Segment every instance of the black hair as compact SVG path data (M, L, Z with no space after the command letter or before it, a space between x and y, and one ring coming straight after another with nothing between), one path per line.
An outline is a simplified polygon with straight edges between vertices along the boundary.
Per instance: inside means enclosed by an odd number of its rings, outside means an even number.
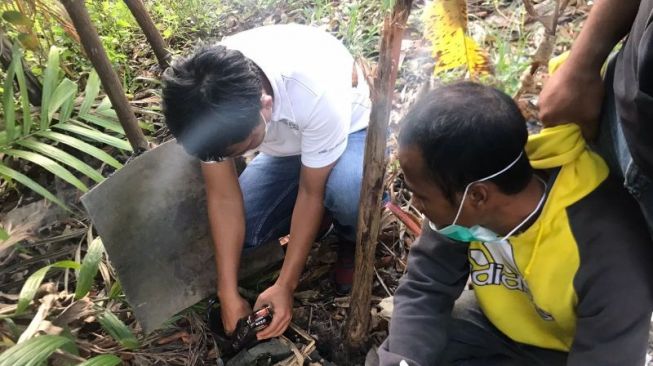
M259 68L239 51L229 49L221 45L207 45L198 47L190 56L175 61L163 74L163 110L168 128L188 153L203 160L218 160L226 155L226 149L233 144L243 141L260 122L260 100L262 93L262 74Z
M473 82L460 82L433 90L420 98L403 119L399 142L401 146L415 146L420 150L430 178L438 185L448 200L454 204L454 195L463 191L469 183L484 178L505 168L523 152L521 158L508 170L496 177L490 179L504 194L514 194L524 189L532 177L532 168L524 150L528 135L524 117L515 103L508 95L496 89Z

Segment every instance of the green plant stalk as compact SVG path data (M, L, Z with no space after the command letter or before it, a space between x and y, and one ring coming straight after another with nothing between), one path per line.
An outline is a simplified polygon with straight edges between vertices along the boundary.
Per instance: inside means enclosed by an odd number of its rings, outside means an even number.
M15 44L12 51L12 63L16 62L15 63L15 75L18 82L20 92L21 96L21 104L23 111L23 134L28 134L32 127L32 123L29 99L27 86L21 62L23 56L18 47Z
M15 138L16 127L14 94L13 90L13 81L15 74L17 60L14 58L10 64L6 72L6 75L3 87L4 88L3 97L4 118L5 120L6 136L7 142L12 142Z

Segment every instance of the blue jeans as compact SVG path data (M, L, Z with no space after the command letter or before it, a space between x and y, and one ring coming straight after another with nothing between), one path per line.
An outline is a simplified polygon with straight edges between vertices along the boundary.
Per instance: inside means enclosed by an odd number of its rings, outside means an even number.
M599 129L599 135L595 147L610 167L610 171L624 181L624 186L632 196L636 199L647 222L649 230L653 236L653 183L651 178L644 174L633 160L623 133L620 119L616 109L615 100L613 89L614 62L617 58L613 58L609 63L605 79L605 95Z
M291 218L298 191L301 162L301 156L275 157L261 153L254 158L239 177L240 186L243 194L246 222L246 231L244 245L245 250L253 248L285 235L289 233ZM355 242L360 193L363 171L364 150L367 130L360 130L349 135L346 149L333 168L326 183L324 206L334 220L335 231L343 240Z

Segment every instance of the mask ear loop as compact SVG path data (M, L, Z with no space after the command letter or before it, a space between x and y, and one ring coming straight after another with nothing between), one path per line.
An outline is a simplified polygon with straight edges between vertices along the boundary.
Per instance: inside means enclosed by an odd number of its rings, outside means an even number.
M468 191L471 185L475 183L486 181L500 175L505 172L511 168L519 161L523 154L523 149L515 160L513 160L510 164L499 171L481 179L471 182L466 186L463 195L463 197L459 206L457 213L453 222L451 225L455 225L462 211L463 205Z
M501 241L505 240L512 235L521 227L533 217L539 211L543 204L547 195L548 186L540 177L535 176L543 185L544 191L536 207L525 219L506 235L501 239ZM539 238L541 234L541 230L536 241L536 248L539 244Z

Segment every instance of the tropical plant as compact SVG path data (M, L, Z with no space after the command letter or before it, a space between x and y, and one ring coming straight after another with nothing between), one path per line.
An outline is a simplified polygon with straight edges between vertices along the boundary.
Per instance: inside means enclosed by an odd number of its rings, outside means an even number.
M48 335L44 335L38 337L32 338L24 342L17 344L0 354L0 366L32 366L45 364L48 358L60 348L69 347L73 347L72 349L76 350L74 343L71 339L62 336ZM114 366L123 363L119 357L112 355L100 355L80 363L79 366Z
M60 75L59 63L61 50L53 46L50 50L44 75L41 107L32 109L29 104L21 61L21 49L14 47L12 61L7 71L4 83L4 93L2 103L4 114L4 130L0 131L0 175L8 180L18 182L51 201L65 208L64 203L44 187L10 164L12 159L37 165L84 192L88 190L88 186L73 174L70 169L73 169L97 183L104 179L101 173L77 157L61 149L65 145L117 169L121 167L121 163L107 153L90 143L96 143L112 146L124 151L131 151L131 147L124 138L124 132L108 99L104 98L96 107L95 102L100 89L100 82L96 73L92 71L89 76L81 104L77 107L75 102L78 94L77 84L69 79ZM18 83L20 109L18 109L14 94L14 77Z
M75 29L63 7L58 1L46 0L8 0L0 3L0 10L4 21L11 25L11 29L15 34L17 40L21 43L24 48L37 52L45 58L46 55L40 50L47 49L56 43L55 36L55 24L59 25L64 32L72 39L79 43L79 38Z
M135 349L139 347L139 342L132 332L117 316L107 309L106 311L99 315L98 319L103 329L125 348L130 349Z
M13 317L21 315L31 303L48 272L53 269L77 270L77 283L75 291L75 299L79 299L87 295L97 274L104 251L103 243L99 237L93 238L89 229L89 246L81 264L75 261L65 260L48 265L32 273L27 279L20 292L16 310L13 315L9 315L5 320L9 320ZM0 366L19 366L38 365L43 364L55 351L59 350L77 353L75 344L70 338L48 335L32 337L16 333L17 343L0 354ZM129 327L108 309L95 305L95 310L102 328L123 347L129 349L134 349L140 346L139 342ZM121 360L111 355L102 355L90 359L80 364L86 366L110 366L119 364Z

